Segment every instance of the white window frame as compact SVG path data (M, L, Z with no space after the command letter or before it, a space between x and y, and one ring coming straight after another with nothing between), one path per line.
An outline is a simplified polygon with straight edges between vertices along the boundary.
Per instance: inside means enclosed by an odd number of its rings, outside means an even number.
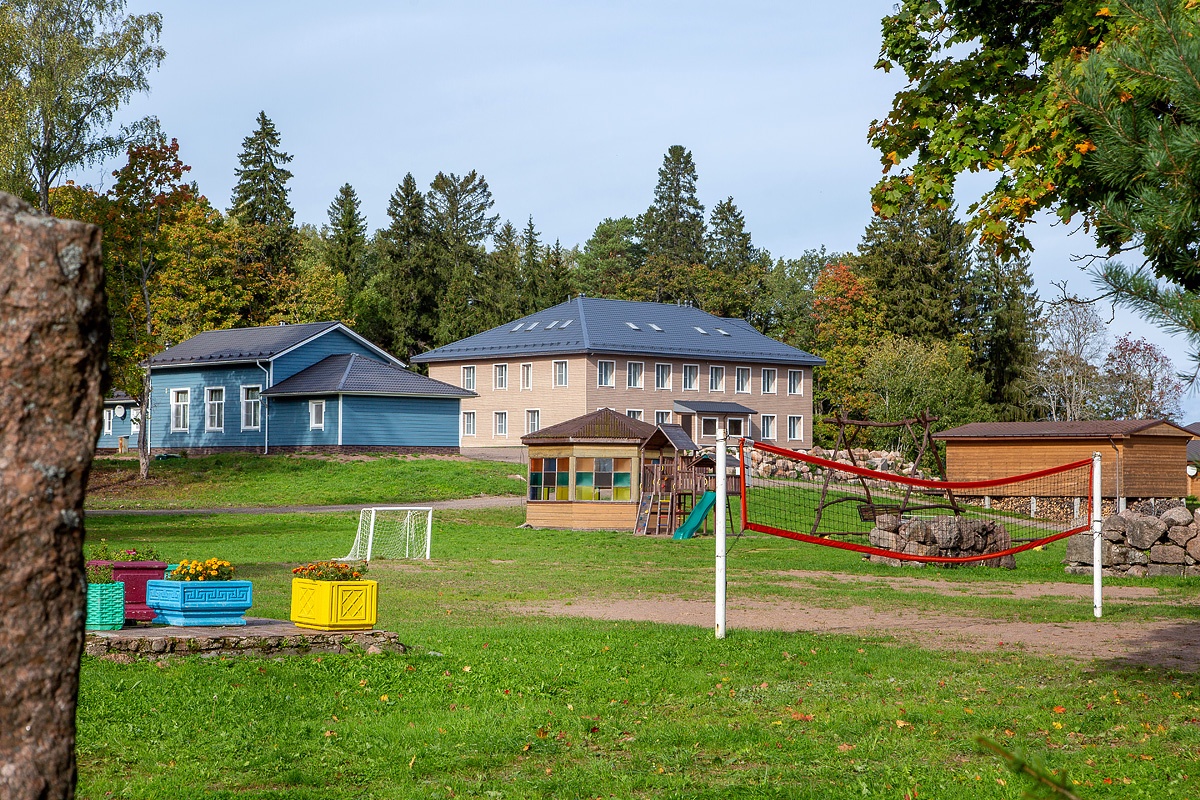
M699 431L701 438L715 438L717 430L719 429L719 418L715 417L701 417L700 422L700 431ZM704 432L705 424L711 422L713 427L713 431L711 434Z
M804 436L803 425L803 415L788 415L788 441L802 441Z
M464 437L469 436L474 437L477 435L476 426L476 411L463 411L461 414L461 435Z
M716 392L725 393L725 366L710 365L709 386L709 392ZM715 376L719 376L719 380L714 381Z
M532 391L533 387L533 363L523 363L520 367L521 371L520 376L521 383L520 390L525 391Z
M190 388L182 389L168 389L168 395L171 409L170 432L188 432L190 425ZM182 425L177 424L182 413Z
M672 364L661 362L655 362L655 391L672 391L673 381L673 373ZM667 379L664 385L660 385L660 368L666 367L666 375Z
M526 409L525 431L526 435L540 430L540 409Z
M655 415L655 425L668 424L672 423L672 411L668 410L656 410ZM663 415L667 416L665 420L659 419Z
M748 394L752 393L752 370L748 367L735 367L735 394ZM741 389L741 377L744 373L746 377L746 384L745 389Z
M326 400L309 400L309 430L324 430L325 426L325 420ZM318 407L320 410L320 423L316 420Z
M628 361L626 370L627 376L627 389L644 389L645 375L644 362L640 361ZM634 365L638 366L637 381L634 382L630 369Z
M682 367L681 378L683 391L699 391L700 387L699 378L699 364L684 364ZM688 382L688 370L694 370L693 379L693 384L689 389Z
M507 411L495 411L493 414L493 438L508 438ZM503 432L500 431L503 427Z
M778 435L777 428L777 419L775 414L762 414L760 417L760 432L762 441L777 440ZM770 435L768 435L768 426L770 429Z
M463 389L474 392L476 389L476 369L475 365L465 365L461 367L461 385Z
M241 414L240 419L240 431L256 431L261 430L262 414L262 401L261 394L262 388L260 384L240 385ZM256 409L255 415L258 419L258 423L253 425L247 425L247 412L251 407ZM249 390L255 390L260 393L255 399L251 400L246 397Z
M644 413L643 409L626 409L626 416L632 419L640 421L644 421Z
M803 396L804 378L802 369L793 370L788 369L788 395L795 396ZM795 391L793 391L793 378L795 378Z
M616 362L613 360L597 360L597 388L615 388L615 370ZM608 365L609 373L607 383L602 381L601 365Z
M744 433L746 422L745 418L741 417L729 417L726 419L727 435L741 437L745 435ZM737 423L740 431L737 432L732 431L733 423Z
M508 363L499 363L493 365L493 390L507 390L508 386Z
M129 412L130 426L130 438L135 441L140 433L141 419L140 408L131 408Z
M567 388L569 385L569 363L565 360L555 360L553 363L553 388ZM561 368L561 377L560 374L560 366Z
M224 426L225 387L221 386L214 387L205 387L204 391L205 405L205 432L223 432ZM212 426L213 407L218 404L220 405L219 426ZM220 392L220 400L212 400L212 392Z
M760 386L761 394L777 394L778 389L777 385L778 377L778 370L775 368L762 368L760 376Z
M104 418L102 435L109 436L113 435L113 429L114 409L106 407L103 412Z

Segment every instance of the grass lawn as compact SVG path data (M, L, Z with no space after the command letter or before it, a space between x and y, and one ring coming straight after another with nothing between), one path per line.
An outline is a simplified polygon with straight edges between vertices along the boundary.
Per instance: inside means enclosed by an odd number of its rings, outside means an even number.
M1009 650L994 654L938 652L883 639L734 630L719 643L709 630L677 625L568 619L530 613L540 603L650 596L712 598L712 539L677 542L623 534L520 530L521 509L436 512L432 561L371 565L380 586L380 622L413 648L408 654L181 660L123 665L92 659L84 661L79 718L80 796L291 798L759 797L1020 797L1030 786L974 742L981 734L1066 772L1082 797L1187 797L1199 795L1200 695L1194 676L1149 669L1116 669ZM898 590L885 584L788 575L794 569L895 576L896 571L863 563L855 555L756 535L730 541L730 595L825 607L930 608L987 619L1045 622L1087 619L1091 602L1063 596L1011 597L1002 590L1014 583L1081 581L1062 574L1063 544L1018 556L1019 569L906 570L901 574L935 580L937 586ZM286 618L291 565L346 552L356 530L354 514L263 516L108 517L88 519L88 538L107 537L113 544L152 542L170 558L221 556L241 565L240 576L255 580L255 615ZM1107 620L1195 619L1197 590L1180 579L1127 582L1159 590L1151 601L1106 603Z
M265 456L239 453L152 461L150 482L137 481L138 464L136 458L97 458L93 463L86 507L98 509L145 508L187 509L213 507L259 507L299 505L409 504L481 495L522 495L525 482L508 476L524 474L522 465L442 457L368 457L357 461L306 455Z

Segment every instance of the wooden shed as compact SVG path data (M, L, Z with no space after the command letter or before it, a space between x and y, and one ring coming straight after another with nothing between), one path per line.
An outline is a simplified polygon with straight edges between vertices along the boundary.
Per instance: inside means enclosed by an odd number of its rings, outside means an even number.
M1116 500L1122 509L1127 500L1184 497L1187 493L1187 445L1193 433L1165 420L1090 420L1065 422L992 422L967 424L935 434L933 438L945 442L947 479L952 481L985 480L1027 473L1091 457L1094 451L1102 453L1102 495Z

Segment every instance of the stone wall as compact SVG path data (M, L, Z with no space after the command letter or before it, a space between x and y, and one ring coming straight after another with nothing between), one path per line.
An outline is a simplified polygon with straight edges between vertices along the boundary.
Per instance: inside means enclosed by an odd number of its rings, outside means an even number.
M807 454L849 466L851 452L857 466L881 472L908 476L912 474L912 461L905 461L899 452L859 449L834 451L816 447ZM791 459L755 449L750 452L751 468L750 473L751 477L824 480L828 469L810 463ZM833 480L837 482L858 482L858 477L850 473L833 470ZM928 475L918 470L914 477L929 479ZM875 483L868 481L868 486Z
M869 535L870 545L910 555L956 557L979 555L1005 550L1011 547L1011 537L1001 522L942 515L931 519L904 519L895 515L880 515ZM973 562L968 564L1012 569L1016 567L1013 555ZM925 566L922 562L871 555L869 561L890 566ZM936 566L957 566L952 564L936 564Z
M1102 524L1101 562L1104 577L1152 577L1159 576L1200 577L1200 511L1194 513L1188 511L1181 500L1136 503L1122 512L1107 517ZM1093 538L1090 531L1068 538L1066 572L1070 574L1091 574L1093 570Z

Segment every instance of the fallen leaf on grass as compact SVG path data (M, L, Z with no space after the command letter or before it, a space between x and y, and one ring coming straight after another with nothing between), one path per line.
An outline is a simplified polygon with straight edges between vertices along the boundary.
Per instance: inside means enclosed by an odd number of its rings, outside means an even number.
M854 750L856 746L852 744L844 743L839 744L837 748L839 752L846 752Z
M1052 711L1057 714L1061 714L1065 712L1065 707L1061 706L1055 706Z
M895 723L898 728L911 727L911 723L901 719L896 719Z

